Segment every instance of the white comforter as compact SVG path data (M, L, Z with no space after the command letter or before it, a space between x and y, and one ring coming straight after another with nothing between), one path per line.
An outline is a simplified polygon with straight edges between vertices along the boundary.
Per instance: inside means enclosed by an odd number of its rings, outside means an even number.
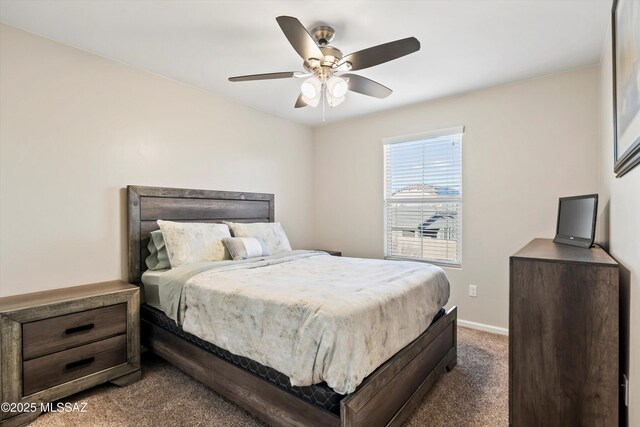
M204 271L188 279L182 288L180 319L184 330L231 352L249 358L286 374L293 385L304 386L324 381L337 392L343 394L351 393L373 371L424 331L440 308L445 305L449 297L449 284L444 271L436 266L420 263L334 257L323 254L298 253L290 256Z

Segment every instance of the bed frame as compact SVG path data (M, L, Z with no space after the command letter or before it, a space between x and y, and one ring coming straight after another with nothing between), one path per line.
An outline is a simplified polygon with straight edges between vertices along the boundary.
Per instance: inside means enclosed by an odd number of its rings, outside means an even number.
M344 427L367 426L399 426L408 418L443 372L451 370L457 362L457 308L452 307L422 334L367 377L359 387L341 401L339 416L299 398L251 373L208 352L177 335L143 320L141 338L147 348L183 371L271 425L300 426L339 426ZM219 222L226 220L237 222L274 222L274 195L270 194L133 186L128 187L129 282L140 285L150 232L157 229L156 219L186 222Z

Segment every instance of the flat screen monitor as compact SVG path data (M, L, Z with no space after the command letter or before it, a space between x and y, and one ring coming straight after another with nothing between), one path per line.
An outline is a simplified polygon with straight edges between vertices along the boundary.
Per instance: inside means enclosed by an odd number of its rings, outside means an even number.
M595 238L595 233L597 209L598 197L597 193L588 195L559 198L559 202L557 226L554 242L587 248L591 247Z
M588 194L583 196L561 197L558 206L558 223L556 227L556 236L553 240L554 242L586 248L590 248L595 238L596 230L596 215L598 211L598 194Z

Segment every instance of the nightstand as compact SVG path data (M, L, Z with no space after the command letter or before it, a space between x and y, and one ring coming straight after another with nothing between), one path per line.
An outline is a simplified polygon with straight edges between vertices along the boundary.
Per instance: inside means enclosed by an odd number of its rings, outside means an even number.
M10 411L0 411L0 423L4 426L22 425L31 421L40 414L42 405L108 381L123 386L141 378L140 363L139 310L140 292L138 287L122 281L111 281L34 293L0 298L0 401L11 404Z
M316 249L316 250L325 252L332 256L342 256L342 252L340 251L336 251L320 249Z

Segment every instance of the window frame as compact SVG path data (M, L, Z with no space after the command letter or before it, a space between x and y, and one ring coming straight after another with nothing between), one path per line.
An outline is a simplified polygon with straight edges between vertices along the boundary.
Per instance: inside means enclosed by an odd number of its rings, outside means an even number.
M463 146L464 126L455 126L453 127L445 128L422 132L386 138L382 139L383 147L383 217L384 259L423 262L448 268L461 269L463 265L463 214L464 208L463 193ZM425 258L413 258L394 255L390 255L391 250L388 247L388 221L387 172L387 162L386 147L389 145L416 142L423 139L431 139L440 138L459 135L460 141L460 194L453 199L459 201L459 211L458 232L459 236L456 240L456 244L460 249L456 248L456 260L450 262L439 259ZM424 199L416 200L416 203L430 203ZM447 199L451 200L452 198L444 195L441 200ZM437 202L438 198L433 200Z

